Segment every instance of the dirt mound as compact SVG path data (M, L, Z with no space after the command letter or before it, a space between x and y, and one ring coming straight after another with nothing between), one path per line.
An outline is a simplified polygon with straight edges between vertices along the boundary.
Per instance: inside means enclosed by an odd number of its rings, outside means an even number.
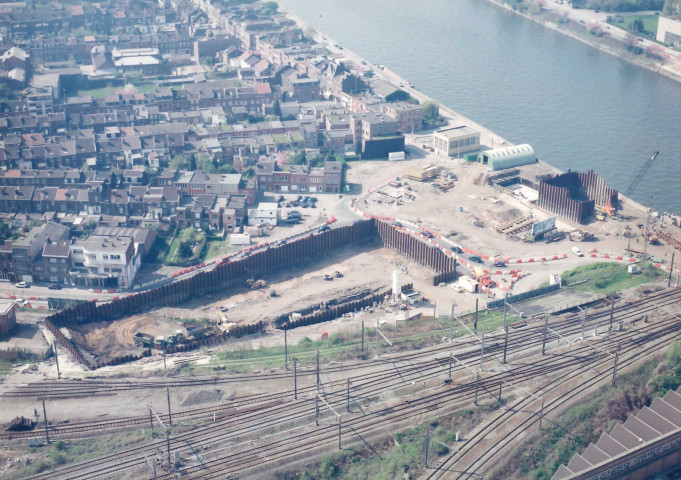
M209 390L200 390L191 392L180 405L185 406L191 406L198 405L206 403L214 403L219 401L223 398L224 394L223 390L217 389L213 389Z

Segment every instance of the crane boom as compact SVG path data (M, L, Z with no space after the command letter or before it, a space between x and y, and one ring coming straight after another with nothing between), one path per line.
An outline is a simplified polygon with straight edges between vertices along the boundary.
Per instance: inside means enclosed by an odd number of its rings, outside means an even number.
M633 193L641 181L652 165L654 161L659 154L659 151L655 151L651 157L647 160L634 177L630 184L625 191L624 195L628 197Z

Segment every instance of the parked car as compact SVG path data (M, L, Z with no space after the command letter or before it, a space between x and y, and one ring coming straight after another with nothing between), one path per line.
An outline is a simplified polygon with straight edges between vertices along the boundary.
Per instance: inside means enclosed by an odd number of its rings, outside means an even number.
M425 238L429 238L430 239L434 238L434 236L431 232L427 231L422 231L421 233Z
M317 229L319 233L325 232L330 230L330 227L327 225L323 225Z
M493 264L494 267L502 268L506 267L506 264L502 261L498 261Z
M472 255L468 257L470 261L477 263L483 263L482 258L476 255Z
M30 283L23 281L19 282L15 285L18 288L28 288L30 287Z
M294 216L301 217L302 215L299 211L295 210L290 210L287 215L290 217Z
M463 253L463 249L457 246L453 246L451 250L456 253L460 254Z
M48 289L55 290L61 290L62 288L63 287L59 284L53 284L55 283L48 285Z

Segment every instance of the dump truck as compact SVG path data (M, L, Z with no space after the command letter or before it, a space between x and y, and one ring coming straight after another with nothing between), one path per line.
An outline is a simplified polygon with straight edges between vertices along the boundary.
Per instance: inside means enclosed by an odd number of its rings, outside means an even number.
M137 332L133 338L135 345L148 348L154 345L154 336L141 332Z

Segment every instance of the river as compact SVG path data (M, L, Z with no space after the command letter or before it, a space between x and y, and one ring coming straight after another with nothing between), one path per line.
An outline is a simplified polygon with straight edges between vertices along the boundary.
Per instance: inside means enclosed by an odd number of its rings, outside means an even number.
M597 50L483 0L279 0L280 5L335 41L374 64L382 64L414 84L418 90L513 142L532 144L540 159L561 169L584 171L591 168L606 178L609 185L624 193L639 170L655 150L659 155L631 197L662 212L681 214L681 84Z

